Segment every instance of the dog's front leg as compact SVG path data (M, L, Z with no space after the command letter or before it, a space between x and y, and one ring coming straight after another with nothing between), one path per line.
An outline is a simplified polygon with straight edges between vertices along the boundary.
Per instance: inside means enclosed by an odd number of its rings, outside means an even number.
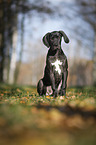
M63 72L62 77L62 82L61 89L59 94L62 96L65 96L66 94L67 81L68 71L67 70Z
M50 77L51 85L53 92L53 96L56 97L58 96L58 89L56 87L55 82L55 78L53 72L50 72Z

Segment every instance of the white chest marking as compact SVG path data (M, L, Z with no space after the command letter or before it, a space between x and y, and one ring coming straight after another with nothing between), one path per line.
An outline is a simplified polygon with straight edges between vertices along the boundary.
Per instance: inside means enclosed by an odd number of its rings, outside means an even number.
M62 62L61 61L57 59L54 63L51 64L55 66L55 69L60 75L61 73L60 65L62 65Z

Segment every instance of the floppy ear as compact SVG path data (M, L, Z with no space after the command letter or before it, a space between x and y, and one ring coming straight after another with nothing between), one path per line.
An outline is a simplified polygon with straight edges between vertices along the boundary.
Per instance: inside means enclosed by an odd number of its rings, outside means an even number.
M62 35L60 36L63 36L65 43L69 43L69 39L66 34L62 31L60 31L58 32Z
M49 43L49 37L50 33L48 33L42 38L44 39L42 39L44 44L48 47L50 46Z

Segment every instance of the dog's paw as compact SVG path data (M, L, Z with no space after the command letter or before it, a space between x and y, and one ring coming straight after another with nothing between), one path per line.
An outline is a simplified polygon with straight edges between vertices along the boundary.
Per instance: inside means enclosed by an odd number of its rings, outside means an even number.
M66 94L66 90L65 89L61 89L59 92L60 97L61 96L65 96Z

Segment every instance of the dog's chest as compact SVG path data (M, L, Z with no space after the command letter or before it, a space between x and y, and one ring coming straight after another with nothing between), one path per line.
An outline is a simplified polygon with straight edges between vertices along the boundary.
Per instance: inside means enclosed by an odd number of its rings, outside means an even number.
M60 75L62 71L62 64L63 62L61 60L57 59L55 61L51 62L51 64L53 67L55 72L56 72Z

